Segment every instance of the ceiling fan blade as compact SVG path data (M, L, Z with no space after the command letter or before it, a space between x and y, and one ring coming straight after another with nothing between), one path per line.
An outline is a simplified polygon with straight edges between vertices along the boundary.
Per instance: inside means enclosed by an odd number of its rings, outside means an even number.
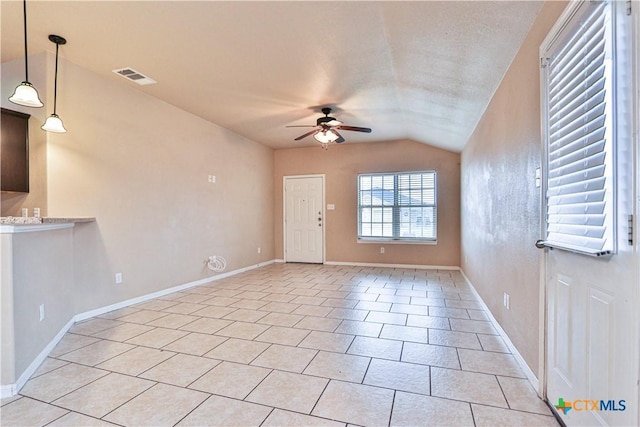
M284 127L288 128L303 127L316 127L316 125L289 125Z
M307 137L308 136L313 134L317 132L317 130L315 129L313 130L308 132L294 139L296 141L300 140Z
M353 131L369 133L371 133L372 130L369 128L359 127L343 125L340 125L338 128L342 130Z
M337 143L341 143L345 142L345 140L341 134L334 129L331 131L334 132L338 137L338 139L334 142Z

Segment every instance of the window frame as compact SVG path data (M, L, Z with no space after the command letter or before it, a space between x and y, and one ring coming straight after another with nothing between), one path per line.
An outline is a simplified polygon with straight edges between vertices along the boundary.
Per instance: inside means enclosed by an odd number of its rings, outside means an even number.
M357 208L357 243L377 243L381 242L389 244L416 244L435 245L438 241L438 223L437 219L438 215L438 186L437 171L433 169L428 170L392 172L381 172L359 173L357 176L357 194L356 198ZM433 204L428 204L414 205L400 204L399 197L400 189L398 183L400 176L418 174L431 174L433 179ZM400 209L407 208L433 208L433 237L400 237L401 225ZM386 177L393 176L393 205L363 205L361 202L361 177ZM391 223L393 236L362 236L362 208L384 207L392 209L392 219ZM421 190L430 187L420 187Z

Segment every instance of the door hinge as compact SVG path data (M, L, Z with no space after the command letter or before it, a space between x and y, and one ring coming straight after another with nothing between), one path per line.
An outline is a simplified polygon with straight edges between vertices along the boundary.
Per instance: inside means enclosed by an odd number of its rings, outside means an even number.
M540 58L540 67L543 69L548 67L550 60L550 58Z
M633 235L634 229L634 217L632 214L628 215L628 244L632 246L634 243Z
M626 4L627 6L626 13L629 17L632 13L632 2L631 0L627 0Z

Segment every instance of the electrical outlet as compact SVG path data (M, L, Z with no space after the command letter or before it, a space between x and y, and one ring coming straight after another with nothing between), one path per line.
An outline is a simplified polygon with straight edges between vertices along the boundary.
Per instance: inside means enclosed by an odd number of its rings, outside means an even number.
M510 298L509 294L505 292L503 296L503 303L504 307L508 310L510 309Z
M258 247L257 250L258 254L261 254L261 247Z
M123 280L123 274L121 273L116 273L115 276L115 283L117 284L121 284Z
M383 254L385 253L385 249L384 247L380 247L380 253Z
M44 304L40 304L39 309L39 321L43 321L45 317L45 306Z
M211 183L216 183L216 176L214 175L208 175L208 182Z

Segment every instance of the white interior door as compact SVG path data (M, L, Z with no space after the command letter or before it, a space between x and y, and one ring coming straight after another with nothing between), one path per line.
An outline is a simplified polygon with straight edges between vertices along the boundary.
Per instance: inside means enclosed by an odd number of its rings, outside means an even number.
M309 177L284 177L285 205L284 219L285 241L285 262L323 263L324 259L323 253L324 249L324 176L311 176Z
M616 71L613 88L608 91L614 94L609 100L617 109L617 121L605 124L615 130L602 138L615 140L611 150L605 153L610 158L615 153L617 160L609 175L596 178L604 183L604 190L589 189L586 177L580 193L584 199L573 207L564 205L559 208L568 212L579 204L588 210L600 203L586 198L599 191L612 191L610 202L617 209L605 215L616 219L609 224L613 231L609 240L615 242L612 255L597 257L555 247L545 251L547 309L546 392L549 402L558 409L561 419L569 426L622 425L638 425L638 312L640 308L638 297L638 263L637 246L629 242L629 216L634 213L633 120L630 55L619 49ZM565 227L577 228L598 215L584 214L585 222L577 223L571 215L553 219L548 208L555 203L548 192L553 185L556 158L552 158L546 166L546 204L543 214L546 219L546 236ZM624 48L629 39L625 30L631 23L622 1L614 5L606 19L611 19L616 30L611 48ZM602 2L584 2L582 6L572 5L575 16L584 15L583 21L589 19L586 9L602 7ZM554 150L552 136L547 136L547 152ZM574 196L573 189L560 195L566 200ZM569 188L570 176L560 187ZM569 31L572 25L565 25L561 31ZM585 225L584 237L592 231ZM585 123L584 135L591 131ZM600 9L596 15L607 13L605 9ZM553 128L547 135L552 135L559 128ZM560 138L559 146L566 143ZM553 89L547 95L553 97ZM548 112L550 119L554 112Z

